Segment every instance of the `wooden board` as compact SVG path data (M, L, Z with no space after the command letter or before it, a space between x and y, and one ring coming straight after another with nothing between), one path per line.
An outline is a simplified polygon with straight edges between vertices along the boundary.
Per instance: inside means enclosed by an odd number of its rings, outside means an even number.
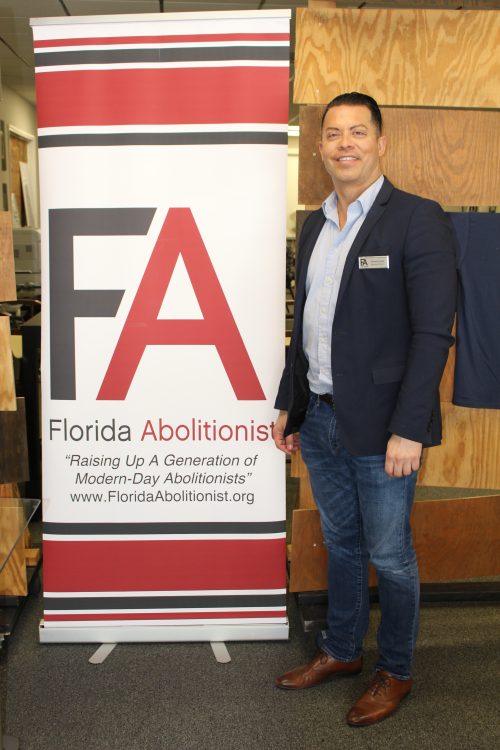
M26 423L25 406L24 398L17 398L17 411L0 411L0 484L29 481L29 470Z
M9 136L10 156L10 190L16 197L17 204L19 211L22 226L26 225L26 213L23 200L22 185L20 163L28 163L28 142L23 138L11 132Z
M500 410L474 409L456 406L450 403L442 403L444 441L442 445L426 451L418 481L420 485L441 487L500 488Z
M30 548L24 547L24 557L26 566L34 566L40 561L41 555L41 548Z
M0 315L0 411L13 411L17 408L16 403L15 384L13 362L11 346L10 320L8 316Z
M325 9L332 8L358 8L362 5L364 7L387 7L390 3L391 7L416 8L439 9L441 8L462 9L498 9L499 5L499 0L384 0L366 0L362 3L361 0L308 0L308 7Z
M0 211L0 301L9 301L16 300L16 286L13 247L12 220L10 212Z
M440 399L441 403L446 402L450 403L453 397L455 365L456 359L456 346L454 345L450 348L447 361L440 384ZM456 333L455 326L453 328L452 334L455 338Z
M26 566L24 554L24 538L22 535L7 563L0 574L0 596L27 596L27 583ZM23 508L14 508L0 507L0 558L4 557L11 549L18 535L18 531L23 519Z
M500 575L500 495L419 501L414 504L412 519L415 546L418 558L421 582L432 582L457 580ZM292 530L292 544L290 568L290 591L318 591L327 589L327 555L321 532L318 511L312 509L294 510ZM374 571L370 572L370 585L375 583Z
M300 479L296 506L299 509L316 508L307 468L301 456L300 450L291 456L291 463L290 472L291 476Z
M491 496L419 501L414 504L412 523L421 578L423 582L453 580L500 575L500 494Z
M318 510L312 509L299 509L293 511L289 590L293 592L326 590L327 586L327 553L321 530Z
M294 101L301 104L324 104L340 93L347 91L366 91L382 105L464 108L500 108L500 64L498 53L500 42L500 12L465 10L458 13L452 10L380 9L333 9L329 10L297 8Z
M400 189L434 199L444 206L500 206L500 171L498 167L498 155L500 151L500 112L480 111L383 108L384 130L388 139L388 147L382 163L384 173ZM300 107L299 186L299 204L318 206L332 190L332 183L322 164L318 148L321 118L324 106L310 106Z
M5 498L19 498L21 497L19 488L17 483L11 483L1 484L0 482L0 497Z

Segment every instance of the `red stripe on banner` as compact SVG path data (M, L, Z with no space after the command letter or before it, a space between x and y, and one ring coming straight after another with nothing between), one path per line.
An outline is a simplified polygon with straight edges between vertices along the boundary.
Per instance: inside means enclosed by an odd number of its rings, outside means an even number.
M57 615L44 613L44 618L45 622L54 621L105 621L128 620L159 620L200 619L227 619L284 618L286 617L286 609L271 612L265 611L239 612L224 611L216 612L206 612L202 611L183 613L135 613L71 614L61 614Z
M82 70L36 73L38 128L68 126L138 124L288 123L288 67L255 67L173 68Z
M86 592L224 590L269 589L286 588L285 566L286 539L191 540L44 541L44 590L50 592Z
M145 44L182 43L222 42L243 41L261 41L265 42L278 41L289 41L290 35L286 33L236 33L234 34L209 34L187 35L171 35L108 37L76 38L64 39L38 40L34 42L35 49L39 48L56 47L108 45Z

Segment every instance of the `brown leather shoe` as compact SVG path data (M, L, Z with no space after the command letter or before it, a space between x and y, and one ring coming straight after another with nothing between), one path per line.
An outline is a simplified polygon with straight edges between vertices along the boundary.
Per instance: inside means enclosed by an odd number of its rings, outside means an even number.
M313 687L320 684L330 678L337 676L354 675L359 673L362 668L362 657L356 660L349 662L343 662L336 659L321 651L319 651L317 655L308 663L286 673L277 678L275 683L277 687L284 689L303 689Z
M380 721L391 715L411 690L413 680L399 680L385 671L377 671L368 689L347 714L347 723L352 726L368 726Z

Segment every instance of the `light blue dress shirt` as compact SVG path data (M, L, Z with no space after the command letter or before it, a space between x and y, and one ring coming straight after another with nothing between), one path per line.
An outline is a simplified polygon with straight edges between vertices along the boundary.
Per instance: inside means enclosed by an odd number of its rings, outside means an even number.
M315 393L332 393L332 379L331 370L332 354L331 349L332 327L341 279L347 255L365 218L382 186L384 179L382 175L360 195L358 199L349 205L346 223L341 231L339 225L336 193L332 192L324 202L322 207L326 218L325 223L316 242L308 267L306 282L306 298L303 323L303 347L309 363L308 376L310 390Z

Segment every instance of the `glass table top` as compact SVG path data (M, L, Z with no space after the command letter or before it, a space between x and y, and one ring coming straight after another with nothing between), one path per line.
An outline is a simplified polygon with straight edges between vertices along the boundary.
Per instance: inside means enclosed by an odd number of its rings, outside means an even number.
M41 501L39 499L25 498L0 497L0 572L4 567L38 507Z

